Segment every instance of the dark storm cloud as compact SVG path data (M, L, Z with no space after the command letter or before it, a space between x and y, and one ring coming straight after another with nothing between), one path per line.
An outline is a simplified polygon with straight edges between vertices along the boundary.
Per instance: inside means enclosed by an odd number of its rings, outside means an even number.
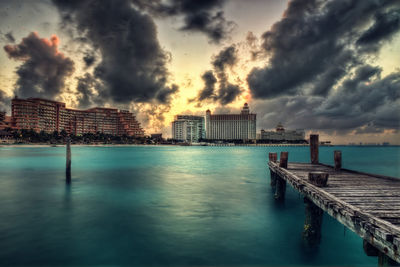
M344 82L342 86L337 89L316 111L318 115L323 115L329 118L337 118L349 116L351 120L358 124L372 123L381 127L394 128L399 128L400 116L400 105L398 105L400 101L400 72L393 73L383 78L375 78L380 69L365 75L362 70L357 72L354 78L350 78Z
M217 77L218 77L219 89L215 100L219 101L223 105L229 104L235 100L239 96L242 91L238 85L231 84L228 80L228 76L226 70L228 68L235 66L238 61L237 49L233 44L220 51L220 53L216 55L213 59L212 64Z
M240 95L242 91L240 87L237 85L232 84L228 82L222 86L221 85L218 94L218 98L221 104L224 105L228 104L236 100L237 96L239 96Z
M398 31L398 9L400 5L400 1L367 0L363 1L351 0L322 1L318 0L294 0L289 3L282 19L273 25L270 30L263 34L263 50L269 57L269 61L265 68L254 68L249 74L247 79L253 98L269 98L283 95L300 94L306 93L324 96L328 95L332 88L351 70L361 64L368 50L365 46L370 46L377 43ZM357 48L353 48L355 44L358 44ZM368 26L373 23L369 29Z
M16 70L18 77L16 84L15 94L21 97L37 97L54 98L60 94L64 88L66 78L70 76L74 71L74 63L70 58L66 57L58 51L58 40L57 36L53 35L50 40L40 38L37 33L31 33L18 44L14 45L8 45L4 46L4 50L8 54L9 58L23 62Z
M347 133L355 130L356 133L380 133L387 129L397 131L400 129L400 72L396 72L388 75L382 78L380 76L381 68L367 65L359 67L355 72L353 76L345 80L328 98L319 96L283 96L267 100L256 100L252 106L253 110L259 114L259 127L268 129L273 128L278 122L282 122L289 128L295 128L316 129L331 133Z
M395 9L397 10L392 10L386 13L377 13L375 16L375 20L373 25L369 29L365 31L357 41L357 44L362 45L366 45L370 44L374 45L382 40L389 38L400 29L400 9Z
M86 52L83 58L83 60L85 64L86 67L90 67L91 66L95 63L96 59L96 57L94 53L92 52Z
M365 62L373 62L375 56L384 43L391 40L394 35L399 32L399 1L367 0L363 1L349 0L324 1L320 0L291 0L281 20L274 24L271 29L263 34L262 55L267 56L268 61L264 68L254 68L249 74L247 79L254 103L254 109L260 114L259 125L264 128L273 128L280 120L290 128L318 129L327 132L347 133L353 131L357 133L380 133L386 130L398 131L400 127L400 72L394 72L382 78L382 67L369 65Z
M233 45L227 47L220 51L217 55L213 57L212 64L214 71L209 70L205 72L202 76L205 85L203 89L199 92L197 97L188 101L190 102L197 101L200 105L200 102L210 100L216 102L220 102L220 104L225 105L230 103L234 101L242 92L241 88L237 85L232 84L228 81L228 77L226 69L235 66L238 61L237 48ZM215 86L218 80L219 87L216 93ZM217 78L213 75L215 71Z
M210 70L203 73L203 75L201 77L204 82L204 88L200 91L197 100L200 102L209 99L213 99L216 97L215 92L215 86L217 82L217 80L212 71Z
M224 72L227 67L231 67L235 65L236 64L238 60L236 46L232 45L225 48L218 53L213 59L212 64L217 72Z
M156 25L150 16L145 14L134 8L129 0L101 1L88 0L80 1L53 0L62 14L64 26L76 26L82 37L87 39L98 51L101 56L101 60L95 69L94 76L102 82L103 86L97 89L99 96L106 100L110 100L118 103L141 102L149 102L156 100L165 104L177 90L176 86L168 86L167 82L169 74L166 65L169 59L168 54L163 51L157 39Z
M172 0L167 2L163 2L158 0L133 0L133 3L140 8L148 11L154 14L162 16L183 16L183 20L184 24L181 28L181 30L186 31L200 32L206 34L210 41L217 43L226 38L235 26L234 22L225 20L223 11L221 11L225 0L204 0L200 1L186 0Z
M102 99L97 99L96 95L97 89L98 88L102 86L97 79L96 79L89 73L85 73L82 77L78 77L76 78L78 83L77 86L77 93L78 107L83 109L91 107L95 104L103 104L98 102L102 101L100 100Z

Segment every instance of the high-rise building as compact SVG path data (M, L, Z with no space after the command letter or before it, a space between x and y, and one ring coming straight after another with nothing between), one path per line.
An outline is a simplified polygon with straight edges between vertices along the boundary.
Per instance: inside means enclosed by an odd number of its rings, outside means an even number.
M172 123L172 138L176 140L188 142L197 142L201 139L205 139L204 122L204 116L182 115L175 115L175 119Z
M210 110L206 111L205 125L206 129L206 139L213 140L245 140L256 139L256 114L250 113L249 107L247 103L245 103L242 110L240 114L211 114Z
M112 108L103 108L97 107L86 110L81 110L66 108L65 103L39 98L32 98L24 99L14 98L12 101L12 123L14 128L19 129L32 129L38 132L43 131L50 133L54 131L60 131L65 130L68 134L80 135L84 133L95 133L99 132L107 134L136 136L140 137L144 136L144 132L134 115L128 111L120 110Z
M276 131L269 131L261 130L261 138L259 138L263 140L280 141L304 141L305 139L305 134L304 130L300 129L296 130L285 130L285 129L281 123L279 123L276 127Z

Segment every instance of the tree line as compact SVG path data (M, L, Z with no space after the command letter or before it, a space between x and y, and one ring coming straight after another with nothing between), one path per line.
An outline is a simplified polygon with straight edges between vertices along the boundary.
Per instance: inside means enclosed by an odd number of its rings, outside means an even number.
M10 133L8 134L14 139L16 143L39 143L60 144L64 144L68 135L72 143L81 144L91 144L95 143L106 144L150 144L155 142L149 137L137 137L125 135L117 136L119 135L106 134L101 132L91 133L85 133L81 135L68 134L65 130L59 131L61 132L55 131L50 133L43 131L37 132L32 129L11 130L11 128L7 128L3 131Z

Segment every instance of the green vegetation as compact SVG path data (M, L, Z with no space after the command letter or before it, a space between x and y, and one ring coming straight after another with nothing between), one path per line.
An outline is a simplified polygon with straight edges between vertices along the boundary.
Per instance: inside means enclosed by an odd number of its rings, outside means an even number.
M105 134L100 132L95 133L87 133L80 135L69 134L64 130L60 131L62 132L55 131L52 133L48 133L44 131L37 132L32 129L13 130L10 128L8 128L4 130L7 132L14 138L15 142L20 144L31 143L38 144L42 143L49 144L64 144L67 136L71 137L71 142L74 144L151 144L155 142L149 137L136 137L124 135L120 136L113 135L109 134Z

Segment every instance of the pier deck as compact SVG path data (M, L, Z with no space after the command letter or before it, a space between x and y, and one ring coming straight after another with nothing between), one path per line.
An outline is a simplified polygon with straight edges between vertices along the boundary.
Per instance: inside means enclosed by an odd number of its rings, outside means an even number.
M344 169L335 171L333 167L322 164L298 163L288 163L287 168L279 167L279 162L270 161L268 165L272 174L286 181L316 205L353 231L377 249L400 264L400 179L352 171ZM326 187L319 187L309 182L308 175L311 172L324 172L329 174L328 183Z

